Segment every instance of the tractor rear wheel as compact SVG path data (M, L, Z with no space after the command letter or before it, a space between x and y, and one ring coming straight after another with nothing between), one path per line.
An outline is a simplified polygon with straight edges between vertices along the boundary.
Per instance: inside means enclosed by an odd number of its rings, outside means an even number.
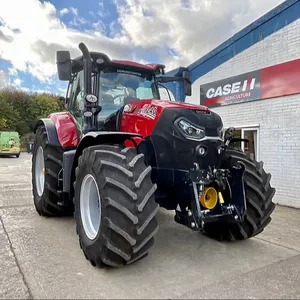
M219 240L227 240L231 241L248 239L257 235L263 231L266 226L271 222L271 215L275 208L275 204L271 201L275 193L275 189L270 186L271 175L265 172L262 162L258 162L247 156L244 152L237 149L231 149L231 148L226 151L226 164L234 165L237 161L241 161L246 167L244 175L244 181L246 201L247 210L243 221L239 223L229 223L221 222L209 223L204 226L205 233L210 237Z
M76 170L76 180L74 184L75 196L74 200L75 208L75 215L80 246L85 256L93 266L102 266L121 267L145 257L154 243L154 238L159 228L155 217L159 207L155 201L154 194L157 186L151 182L151 168L145 165L143 154L137 154L135 149L118 146L102 145L87 147L79 158Z
M48 217L65 216L71 216L74 210L72 204L68 206L62 206L58 204L61 200L58 190L58 175L62 168L62 163L63 151L61 148L53 146L48 143L48 138L46 130L44 126L40 126L36 131L35 140L35 145L32 158L32 181L34 205L39 215Z

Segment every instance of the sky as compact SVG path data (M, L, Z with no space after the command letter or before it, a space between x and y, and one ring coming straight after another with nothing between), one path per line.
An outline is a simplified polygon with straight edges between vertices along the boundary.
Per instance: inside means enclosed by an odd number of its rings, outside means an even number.
M162 63L166 65L166 71L171 70L180 66L187 66L213 49L242 29L284 1L280 0L129 0L52 0L48 1L30 0L0 0L0 88L8 85L31 92L49 92L64 95L66 87L66 82L58 81L55 58L57 50L67 50L71 51L71 57L81 55L77 45L83 41L90 50L103 52L113 59L133 60L142 63Z

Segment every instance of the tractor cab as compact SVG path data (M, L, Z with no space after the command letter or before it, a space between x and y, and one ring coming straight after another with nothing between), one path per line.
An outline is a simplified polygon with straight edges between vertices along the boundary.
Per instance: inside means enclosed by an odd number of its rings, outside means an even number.
M159 89L168 89L162 85L163 82L178 81L183 81L188 96L191 89L191 81L187 72L180 78L160 76L164 74L164 70L165 66L160 64L141 64L134 62L126 61L112 60L106 55L102 53L85 51L84 46L82 49L83 55L71 60L69 51L58 51L57 56L58 74L60 80L69 81L67 95L65 99L65 106L74 117L79 127L84 127L86 123L91 124L85 128L86 132L93 130L119 130L119 117L123 110L124 106L132 101L151 99L161 100ZM84 118L90 119L90 122L84 122Z

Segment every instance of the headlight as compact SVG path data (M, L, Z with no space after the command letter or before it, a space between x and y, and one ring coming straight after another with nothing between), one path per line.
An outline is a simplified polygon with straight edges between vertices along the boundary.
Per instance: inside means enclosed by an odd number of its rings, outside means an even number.
M198 141L196 140L200 140L205 137L205 131L191 124L187 121L182 119L177 124L184 136L188 139Z

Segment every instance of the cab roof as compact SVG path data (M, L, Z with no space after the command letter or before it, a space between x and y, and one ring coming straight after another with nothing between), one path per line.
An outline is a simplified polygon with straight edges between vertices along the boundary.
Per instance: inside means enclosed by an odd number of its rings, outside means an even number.
M132 61L126 60L120 60L110 59L106 54L97 52L89 52L94 65L97 65L102 68L112 67L125 69L128 70L140 72L146 72L154 74L164 74L165 65L161 64L143 64ZM83 69L83 56L76 57L72 61L72 72L76 73ZM102 62L98 62L100 58Z

